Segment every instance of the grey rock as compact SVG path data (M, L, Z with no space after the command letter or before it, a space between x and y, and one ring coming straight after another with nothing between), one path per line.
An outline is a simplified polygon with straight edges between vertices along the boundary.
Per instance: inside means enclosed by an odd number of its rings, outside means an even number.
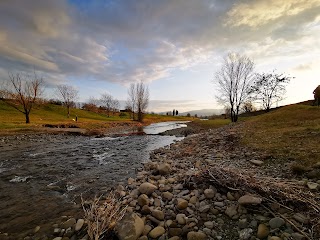
M171 172L171 168L169 164L165 163L163 163L158 166L158 170L161 175L167 175Z
M291 235L294 240L302 240L306 238L301 234L296 232L294 233L291 234Z
M232 205L228 207L227 208L225 212L225 214L229 216L231 218L237 214L237 207L236 205Z
M214 202L214 206L221 207L225 206L224 205L224 203L222 202Z
M117 223L115 229L116 234L119 239L120 240L135 240L139 238L139 237L142 233L144 229L144 223L143 221L137 214L133 213L128 213L118 222Z
M204 194L207 199L215 198L214 197L216 193L216 190L212 189L206 189L205 191L204 189Z
M243 196L238 199L238 203L242 205L256 204L260 204L262 201L263 200L259 197L258 197L251 195L245 195Z
M77 231L81 230L82 226L83 228L84 223L84 219L78 219L76 224L75 227L75 231Z
M310 190L315 190L319 188L319 184L314 182L308 182L307 185Z
M163 198L167 199L168 200L172 200L173 196L173 194L169 192L164 192L163 194Z
M199 212L204 213L209 211L211 207L210 205L205 205L203 206L202 206L199 208Z
M253 230L254 229L248 228L244 228L246 229L241 229L243 230L239 231L239 239L242 240L247 240L252 236Z
M177 222L181 225L187 224L186 223L186 215L184 214L177 214L176 217Z
M244 229L248 227L248 224L247 219L240 219L238 223L238 225L240 229Z
M301 223L306 224L309 222L309 217L306 216L300 213L297 213L293 215L293 218L297 221Z
M257 166L259 166L263 165L264 162L259 160L250 160L251 163Z
M269 224L272 229L279 228L285 224L285 223L284 219L283 219L279 217L274 217L276 218L272 218L269 222Z
M204 223L204 225L206 228L213 229L214 225L214 223L210 221L208 221Z

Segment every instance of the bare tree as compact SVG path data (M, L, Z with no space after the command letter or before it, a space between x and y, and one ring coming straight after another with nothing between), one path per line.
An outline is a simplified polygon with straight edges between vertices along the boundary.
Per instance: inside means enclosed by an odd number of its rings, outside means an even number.
M282 100L284 97L286 90L286 84L290 82L291 77L285 76L283 75L285 74L279 74L274 71L272 73L268 73L256 74L256 79L253 86L252 87L251 91L255 94L255 99L261 101L263 109L267 112L269 112L273 104Z
M35 103L39 100L39 96L43 93L43 81L42 77L39 77L34 71L34 75L23 75L19 73L14 74L9 72L9 79L8 86L2 89L0 99L5 102L9 105L25 115L26 123L30 123L30 113Z
M115 112L119 111L120 105L120 103L117 99L113 98L112 103L112 112L114 116Z
M128 90L128 98L126 102L127 108L131 110L132 114L132 120L135 120L136 101L136 88L135 84L131 83L133 84L130 84L130 86Z
M253 83L254 77L253 71L254 67L254 63L248 57L233 53L229 53L224 59L222 66L220 70L216 72L215 77L218 93L217 98L220 103L224 104L228 104L230 108L230 113L232 122L237 122L239 113L241 107L249 98L251 93L250 91Z
M67 116L69 119L70 115L70 109L73 105L74 107L75 102L78 98L78 90L73 87L74 86L62 84L57 86L57 94L61 99L64 105L66 106L67 110Z
M110 113L113 109L113 101L114 101L112 96L110 94L106 93L105 93L101 95L100 102L102 107L104 107L107 113L107 116L110 117Z
M149 102L149 91L148 87L143 84L145 83L139 82L141 83L136 83L136 87L135 85L136 91L136 104L138 117L138 121L141 122L143 121L143 116L148 106Z

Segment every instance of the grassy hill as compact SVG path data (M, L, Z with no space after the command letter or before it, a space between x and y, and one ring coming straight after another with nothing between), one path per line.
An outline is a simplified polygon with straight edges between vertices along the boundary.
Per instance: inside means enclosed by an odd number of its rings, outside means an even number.
M101 114L79 109L71 109L70 118L67 118L67 111L65 107L48 103L42 105L38 105L33 108L30 114L30 124L25 124L25 115L1 101L0 102L0 130L7 130L11 131L18 130L33 130L38 129L47 124L52 125L60 125L71 126L86 129L94 129L107 128L112 123L127 123L138 124L130 119L129 114L121 117L117 114L107 117L106 114ZM189 120L184 117L178 117L147 114L145 117L145 125L154 122L177 120ZM77 115L78 117L78 122L74 122Z
M248 118L245 122L244 126L241 130L244 136L243 143L255 148L266 152L280 161L288 162L289 161L293 162L292 166L292 170L298 173L311 170L320 167L320 150L319 146L320 140L320 107L297 104L286 106L265 114Z

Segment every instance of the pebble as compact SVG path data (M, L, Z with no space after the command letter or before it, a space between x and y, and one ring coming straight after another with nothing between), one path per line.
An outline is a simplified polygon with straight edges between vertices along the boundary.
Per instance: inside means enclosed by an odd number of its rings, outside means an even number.
M214 223L210 221L208 221L204 223L204 227L205 226L210 229L213 229L214 225Z
M164 192L163 194L163 198L167 199L168 200L172 200L174 195L172 193L168 192Z
M251 228L247 228L245 229L241 229L243 230L239 231L239 239L241 240L245 240L249 239L252 235L253 231Z
M153 217L157 218L159 220L164 220L164 212L159 210L153 210L151 213Z
M150 201L147 195L145 194L141 194L138 198L138 203L140 206L149 205Z
M182 225L186 224L186 215L184 214L177 214L176 217L177 222Z
M188 201L185 200L181 198L178 198L177 201L177 208L180 210L186 209L188 206Z
M210 199L215 197L216 191L213 189L206 189L205 191L204 189L204 194L207 199Z
M61 227L65 229L66 229L75 225L76 223L76 222L75 218L71 218L69 219L62 224Z
M139 189L140 193L148 195L152 194L157 188L156 186L150 183L146 182L144 183L142 183L139 187Z
M199 212L204 213L209 211L211 207L210 205L207 205L203 206L199 208Z
M84 219L78 219L76 224L75 227L75 231L77 231L81 230L82 226L83 228L84 223Z
M259 197L258 197L251 195L245 195L243 196L238 199L238 203L242 205L256 204L260 204L262 201L263 200Z
M297 213L293 215L293 218L297 221L301 223L306 224L309 222L309 218L304 215L300 213Z
M279 228L285 224L285 222L282 218L278 217L274 217L276 218L272 218L269 222L270 228L275 229L275 228Z
M192 231L188 233L187 236L187 240L203 240L207 239L207 237L205 233L201 232L196 232Z
M163 227L159 226L153 229L149 232L149 236L152 238L157 238L164 234L165 233L165 229Z
M257 237L260 239L264 239L265 238L269 235L269 231L268 227L264 224L259 224L257 233Z
M231 218L237 214L237 207L236 205L232 205L228 207L227 208L225 212L225 214L229 216Z

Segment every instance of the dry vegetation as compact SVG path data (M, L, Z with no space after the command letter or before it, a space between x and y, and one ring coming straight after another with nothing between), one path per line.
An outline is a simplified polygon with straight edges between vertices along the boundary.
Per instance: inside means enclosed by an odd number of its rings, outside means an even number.
M216 166L212 166L201 170L197 177L197 181L201 182L208 181L217 186L233 191L239 191L248 192L259 196L263 199L262 206L269 211L272 215L280 217L284 219L294 228L306 237L306 239L318 239L320 236L320 204L319 206L320 196L312 192L306 188L305 184L296 180L289 180L266 177L259 177L249 172L243 172L239 169ZM310 216L310 222L306 222L305 226L301 226L289 219L298 210ZM288 211L285 213L281 213L277 211L280 207L284 208Z
M239 130L242 132L243 136L242 142L247 145L255 149L265 151L278 161L293 161L292 168L296 173L302 173L306 171L310 171L319 167L320 155L319 145L320 135L320 108L318 107L302 105L291 105L279 109L275 111L248 119Z
M103 201L101 197L95 197L90 203L86 203L82 198L82 206L83 208L85 221L87 222L88 227L87 232L90 238L94 240L99 240L103 235L105 236L111 233L117 222L122 219L127 208L122 206L121 201L114 192L110 192Z

